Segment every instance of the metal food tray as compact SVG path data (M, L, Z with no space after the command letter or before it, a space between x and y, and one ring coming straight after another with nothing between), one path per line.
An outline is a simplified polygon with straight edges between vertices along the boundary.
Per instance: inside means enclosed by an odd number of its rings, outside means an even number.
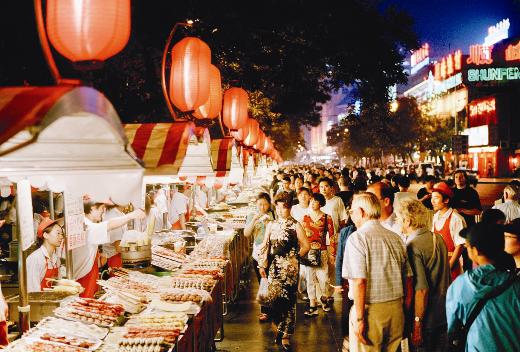
M62 307L61 307L54 310L54 314L55 316L63 319L68 320L79 322L87 324L93 324L102 327L106 328L110 328L120 324L124 321L125 318L123 316L119 317L116 321L116 323L112 323L108 325L106 324L98 324L96 323L83 320L69 316L66 313L69 309Z
M75 348L86 351L94 351L98 349L102 344L102 340L89 338L72 333L68 333L66 337L70 337L87 340L90 342L96 343L89 348L84 348L63 343L41 339L41 335L45 334L43 333L57 334L51 330L43 328L36 328L32 334L24 338L32 342L37 341L43 342L55 345L62 346L67 346L73 348Z
M79 324L83 325L89 330L85 333L96 339L102 340L106 337L109 332L109 328L101 327L91 323L80 321L73 321L71 320L53 317L47 317L40 322L36 328L50 329L58 325L62 328L64 323L67 324L71 323L72 324Z

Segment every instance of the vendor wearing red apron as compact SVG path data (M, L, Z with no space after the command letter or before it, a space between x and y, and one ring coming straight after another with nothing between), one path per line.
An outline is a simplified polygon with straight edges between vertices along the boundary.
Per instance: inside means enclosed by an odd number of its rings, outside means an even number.
M185 185L178 185L177 190L173 193L171 202L169 219L172 224L172 229L186 229L185 222L189 221L189 199L184 193L185 189Z
M460 231L467 226L464 219L455 209L453 209L448 205L454 194L451 188L445 182L441 182L434 185L431 200L433 208L435 212L433 219L433 232L441 235L448 249L448 257L450 265L452 281L462 272L459 260L462 252L465 241L460 235Z
M103 256L107 259L107 263L109 268L122 268L122 261L119 246L124 233L127 229L127 225L125 224L122 226L109 231L110 242L106 244L103 244L102 248ZM117 205L106 205L106 212L103 218L104 222L114 218L120 217L126 215L121 211L119 210Z
M26 262L27 268L27 282L28 292L37 292L44 291L44 288L50 287L49 283L47 279L58 279L59 275L60 257L57 253L57 248L60 248L64 238L63 230L56 220L52 220L49 218L43 218L37 229L37 237L39 248L29 255Z
M88 197L84 201L84 206L86 234L86 245L72 250L74 277L83 287L85 291L79 296L83 297L92 298L97 291L98 287L97 282L99 274L99 257L98 246L110 242L109 231L122 226L132 220L144 218L145 216L144 212L138 209L128 214L105 221L101 221L105 210L105 204L114 204L110 201L94 201Z

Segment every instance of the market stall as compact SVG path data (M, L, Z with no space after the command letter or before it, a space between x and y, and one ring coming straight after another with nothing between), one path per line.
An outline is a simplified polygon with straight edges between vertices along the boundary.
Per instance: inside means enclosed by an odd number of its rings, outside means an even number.
M49 202L52 208L53 194L60 193L65 199L61 215L65 215L67 277L71 277L74 264L71 259L71 249L82 247L86 241L83 225L82 195L87 194L96 199L111 199L122 204L132 203L137 207L142 206L141 188L143 169L139 161L129 148L117 114L111 104L101 93L89 87L69 86L52 87L16 87L0 89L1 102L0 107L0 156L0 179L4 189L11 186L17 201L12 234L13 249L4 264L14 260L18 265L17 280L10 286L19 288L19 296L12 297L12 317L20 316L19 329L24 331L29 327L30 315L30 304L40 308L48 304L56 305L59 300L54 292L41 292L31 297L27 295L25 262L28 250L35 241L31 195L31 190L49 191ZM33 320L39 320L48 310L42 309L34 312Z

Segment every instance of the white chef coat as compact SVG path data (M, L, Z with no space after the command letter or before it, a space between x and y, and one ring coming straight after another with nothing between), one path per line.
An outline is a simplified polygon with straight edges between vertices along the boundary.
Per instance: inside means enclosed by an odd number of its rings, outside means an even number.
M171 208L174 209L179 216L187 213L188 209L189 202L189 198L182 193L181 193L177 191L173 194L171 204Z
M102 249L103 253L106 258L110 258L118 253L117 252L116 248L113 243L122 239L124 233L128 228L126 223L124 225L115 229L108 231L109 235L110 241L109 243L103 244ZM126 215L115 207L106 212L103 218L104 222L114 218L120 217Z
M42 245L28 256L26 261L27 281L27 292L41 292L41 283L45 275L47 268L59 268L60 264L60 259L56 252L56 251L50 256L45 246ZM58 273L59 276L59 270Z
M110 241L108 230L108 222L94 223L85 217L84 219L86 227L87 227L86 242L85 246L77 248L72 250L73 268L75 280L82 278L88 274L93 267L99 245L111 242Z

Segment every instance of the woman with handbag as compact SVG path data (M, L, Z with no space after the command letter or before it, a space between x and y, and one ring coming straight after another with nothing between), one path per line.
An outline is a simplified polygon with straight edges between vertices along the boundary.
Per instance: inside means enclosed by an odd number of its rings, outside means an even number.
M328 256L328 250L332 251L330 244L330 239L334 234L334 225L331 217L323 212L320 208L325 205L326 201L325 197L319 193L312 193L310 204L310 209L307 214L303 218L302 224L311 248L305 258L302 258L302 264L306 266L306 270L307 294L309 298L309 308L303 313L307 316L313 316L318 315L317 300L317 287L321 293L320 300L322 304L322 309L326 312L330 311L330 307L325 296L329 285L328 268L328 258L333 256Z
M258 194L256 199L257 211L249 214L246 219L246 225L244 229L244 235L247 237L253 236L253 248L252 253L253 265L259 284L261 279L261 278L258 266L259 252L264 241L267 224L275 219L271 206L271 200L269 194L262 192ZM269 319L268 312L268 307L261 305L261 313L259 316L259 321L264 322Z
M262 278L268 277L268 297L270 304L270 313L273 322L276 327L276 343L281 342L284 350L290 350L290 337L294 332L295 324L299 263L299 257L305 256L310 248L307 238L301 226L290 214L292 203L292 196L286 192L282 192L276 196L274 201L278 218L267 226L265 239L259 262L259 270ZM267 263L269 263L269 275L266 275Z

